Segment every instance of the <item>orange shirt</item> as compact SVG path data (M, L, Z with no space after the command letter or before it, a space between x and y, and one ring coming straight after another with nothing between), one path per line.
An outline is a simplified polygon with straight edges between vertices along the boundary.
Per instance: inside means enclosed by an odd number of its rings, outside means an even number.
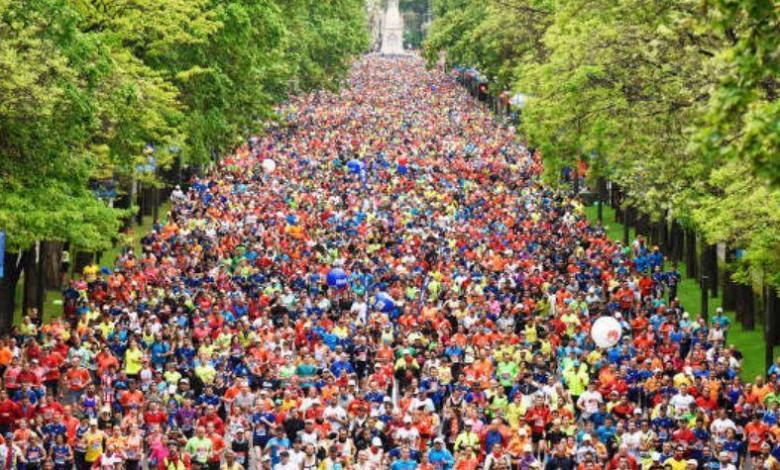
M770 393L771 387L767 384L763 385L765 386L759 387L754 385L752 389L752 394L758 398L757 402L762 403L764 402L764 398Z
M105 354L101 352L96 358L98 366L98 370L101 374L112 365L119 367L119 363L117 359L113 354L109 353Z
M522 454L523 450L527 445L531 444L530 438L528 433L525 437L520 436L518 432L509 442L507 449L510 454L514 455L518 455Z
M73 391L77 391L85 389L90 380L90 375L88 370L84 368L78 367L74 367L67 371L66 377L69 389Z
M0 349L0 366L8 366L11 362L13 358L13 354L11 350L7 347L3 347L1 348Z
M478 460L473 457L466 459L461 459L457 461L454 467L454 470L475 470L478 468L479 464Z
M749 451L761 451L761 445L764 441L769 431L768 426L762 422L749 422L744 428L744 434L747 439L748 447Z
M144 401L144 394L139 389L134 391L125 391L120 397L120 402L122 406L126 408L134 405L141 406Z

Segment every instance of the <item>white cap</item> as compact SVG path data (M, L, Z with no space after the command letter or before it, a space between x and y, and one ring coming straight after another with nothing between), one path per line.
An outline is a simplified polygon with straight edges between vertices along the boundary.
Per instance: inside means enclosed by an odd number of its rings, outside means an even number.
M371 441L372 446L377 447L382 447L382 442L380 438L376 437L373 437Z

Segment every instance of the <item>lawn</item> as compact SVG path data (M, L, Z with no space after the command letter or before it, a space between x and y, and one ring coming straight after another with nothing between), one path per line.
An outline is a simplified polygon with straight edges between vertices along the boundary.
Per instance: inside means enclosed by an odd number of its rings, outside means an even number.
M143 236L152 230L153 224L153 220L152 216L143 216L143 223L139 226L134 226L133 231L128 243L119 242L110 249L103 252L99 261L100 266L112 267L116 259L121 252L128 244L132 244L136 251L140 251L140 241ZM62 313L61 292L58 290L47 290L44 302L43 317L43 321L47 322L54 318L59 317ZM14 324L18 324L21 322L24 279L22 278L17 285L16 294L16 309L14 313ZM159 207L160 221L165 222L165 217L170 209L170 202L166 202ZM71 253L72 258L76 253Z
M760 317L756 319L756 329L752 331L744 331L740 323L735 321L734 311L725 311L732 325L728 333L727 339L728 343L733 344L742 352L744 358L741 376L743 380L754 382L756 376L765 374L764 366L765 350L765 344L762 321ZM685 308L694 316L699 313L701 304L701 290L697 280L686 276L685 263L680 263L679 267L683 280L678 288L678 297ZM605 206L603 212L604 225L608 236L615 241L623 241L623 226L615 221L615 213L613 208ZM597 223L597 206L589 206L585 208L585 213L591 223ZM710 297L708 301L708 310L711 316L721 304L721 297L714 298ZM635 238L635 230L631 228L629 233L631 241ZM778 353L780 347L776 347L774 353Z

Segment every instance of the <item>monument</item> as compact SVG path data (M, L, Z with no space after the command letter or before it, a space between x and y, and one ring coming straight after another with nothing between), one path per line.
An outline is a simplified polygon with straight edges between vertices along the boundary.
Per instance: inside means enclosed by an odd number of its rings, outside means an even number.
M387 6L382 23L382 43L380 52L384 55L401 55L405 54L403 46L403 33L404 31L403 20L400 13L398 0L388 0Z

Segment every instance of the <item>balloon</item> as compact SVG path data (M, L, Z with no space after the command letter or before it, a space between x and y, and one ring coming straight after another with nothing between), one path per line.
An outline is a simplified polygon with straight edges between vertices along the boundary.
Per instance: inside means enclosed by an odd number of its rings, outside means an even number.
M293 214L290 214L286 216L286 220L289 225L297 225L298 221L297 216Z
M346 273L342 269L338 268L332 268L328 273L326 278L328 286L338 289L342 289L347 286L348 280Z
M398 174L401 175L405 175L408 173L408 169L406 166L402 165L398 165L397 170Z
M265 172L269 174L274 172L276 168L276 164L275 161L267 158L262 161L262 166Z
M361 161L354 159L347 161L347 166L351 173L355 174L359 174L363 168L363 164Z
M394 300L390 295L385 292L379 292L375 297L374 308L382 312L388 313L394 309L395 305Z
M609 316L605 316L597 319L593 324L591 330L591 336L598 347L605 348L610 348L619 342L622 334L622 328L620 323L614 318Z

